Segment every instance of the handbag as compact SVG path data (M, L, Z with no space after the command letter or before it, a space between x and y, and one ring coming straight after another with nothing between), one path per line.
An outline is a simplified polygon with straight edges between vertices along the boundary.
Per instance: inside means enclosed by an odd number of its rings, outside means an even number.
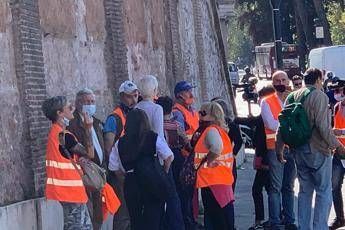
M134 168L134 171L139 182L142 188L152 197L160 201L165 202L173 188L173 186L168 174L164 169L164 168L160 163L158 156L156 152L156 144L157 134L151 133L145 138L145 142L150 142L154 143L154 153L146 153L147 150L143 149L136 161ZM139 149L141 149L144 143L139 144Z

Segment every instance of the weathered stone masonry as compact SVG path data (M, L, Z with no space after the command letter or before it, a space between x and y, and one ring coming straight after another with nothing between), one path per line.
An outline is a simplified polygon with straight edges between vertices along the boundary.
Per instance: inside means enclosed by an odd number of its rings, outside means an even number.
M0 121L0 167L2 172L0 176L0 206L43 195L45 178L45 147L47 134L50 125L41 112L42 101L49 96L64 95L73 100L76 92L84 87L88 87L94 90L97 98L97 116L103 120L117 102L117 90L121 82L127 79L138 81L143 74L153 74L157 76L162 94L172 94L173 87L178 80L186 79L198 86L195 90L195 94L198 98L197 104L216 96L222 96L229 99L225 78L223 61L215 23L211 0L58 0L54 1L38 0L1 0L0 5L0 73Z

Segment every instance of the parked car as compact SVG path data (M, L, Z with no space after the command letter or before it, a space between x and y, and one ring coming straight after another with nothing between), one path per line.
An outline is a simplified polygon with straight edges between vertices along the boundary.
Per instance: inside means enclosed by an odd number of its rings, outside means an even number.
M228 62L228 67L230 79L233 86L233 92L235 97L236 95L236 87L233 85L238 85L240 80L239 74L238 72L238 68L235 63L231 62Z

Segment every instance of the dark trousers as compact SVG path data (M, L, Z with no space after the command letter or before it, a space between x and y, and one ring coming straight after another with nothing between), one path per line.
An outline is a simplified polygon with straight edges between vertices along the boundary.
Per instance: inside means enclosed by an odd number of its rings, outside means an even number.
M181 207L181 202L178 194L176 188L172 170L170 169L169 173L169 177L172 185L172 190L167 200L166 205L165 221L165 225L164 229L179 230L185 230L184 224Z
M124 187L124 194L128 209L130 218L131 226L131 230L139 230L146 229L155 230L159 230L161 225L161 221L163 216L164 210L164 202L159 201L155 199L149 194L145 192L138 182L135 173L127 173L126 175Z
M209 225L211 229L218 230L233 230L234 228L234 207L232 202L226 205L225 207L221 208L214 196L211 190L207 187L206 188L202 188L201 191L202 199L205 211L205 220L209 221L208 222L207 225Z
M332 184L333 204L337 219L344 219L344 211L342 193L342 187L345 171L345 170L340 160L336 157L333 158L332 171Z
M234 181L232 185L233 191L234 195L235 193L236 184L237 180L237 167L236 158L234 157L232 172L234 179Z
M87 203L88 210L90 215L93 227L93 230L100 230L102 226L103 221L102 204L102 199L101 192L96 190L92 190L87 188L86 189L88 196L89 199Z
M265 213L264 212L263 187L264 189L265 187L266 192L268 191L270 184L270 180L269 171L267 170L257 170L256 173L252 188L252 196L254 201L255 209L255 220L258 221L264 220Z
M111 185L119 199L121 203L121 205L118 210L114 216L113 223L113 229L116 230L130 230L130 220L128 211L124 195L124 176L117 176L113 171L109 171L108 177L108 181L110 185Z

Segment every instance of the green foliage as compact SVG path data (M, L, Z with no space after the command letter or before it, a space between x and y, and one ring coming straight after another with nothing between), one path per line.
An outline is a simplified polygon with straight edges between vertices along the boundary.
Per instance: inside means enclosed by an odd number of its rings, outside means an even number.
M229 26L229 37L228 41L229 47L229 57L231 61L233 61L242 68L246 65L250 65L254 63L254 57L252 52L254 48L254 46L250 36L249 36L247 28L245 26L241 28L239 25L237 20L234 19L230 21Z
M345 13L341 6L341 3L332 2L328 5L327 16L328 20L330 24L330 29L332 40L334 45L341 45L345 44Z

